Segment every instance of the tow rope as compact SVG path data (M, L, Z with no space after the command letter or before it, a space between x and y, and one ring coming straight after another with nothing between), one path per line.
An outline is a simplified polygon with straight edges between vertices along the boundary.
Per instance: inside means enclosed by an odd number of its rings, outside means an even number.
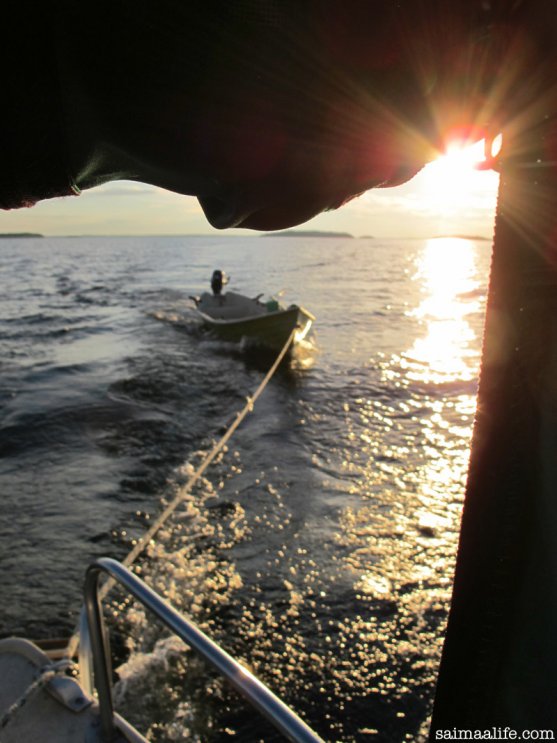
M123 565L129 568L152 540L158 531L185 499L197 482L217 456L224 448L236 430L248 414L253 411L255 404L265 389L284 358L294 340L296 328L291 333L272 365L254 393L248 397L242 410L237 413L236 417L223 436L206 455L201 464L182 487L180 487L176 495L151 526L136 543L126 557L121 561ZM103 600L115 584L114 580L109 578L99 590L99 599ZM67 654L71 656L78 643L78 629L76 628L68 643Z
M293 341L296 330L293 330L274 362L253 395L247 397L246 403L226 432L206 456L201 464L191 476L185 485L180 488L176 496L142 537L138 541L122 562L124 566L130 567L150 542L158 531L176 509L180 505L209 466L224 448L236 430L248 414L253 411L254 405L267 386L287 352ZM102 600L114 583L109 580L102 588L99 595Z

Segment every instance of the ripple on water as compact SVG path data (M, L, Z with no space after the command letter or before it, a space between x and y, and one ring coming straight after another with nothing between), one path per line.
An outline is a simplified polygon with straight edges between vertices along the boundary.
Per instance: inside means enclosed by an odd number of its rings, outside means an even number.
M141 575L257 673L312 723L326 740L394 742L418 737L430 710L447 607L475 401L475 377L481 334L480 287L481 252L479 247L391 241L236 240L221 237L48 240L1 250L10 255L0 330L3 382L0 393L3 494L0 534L22 559L3 564L6 629L36 636L71 628L79 607L84 565L97 554L125 555L160 510L177 492L259 383L269 363L257 352L216 341L202 333L186 306L188 296L206 285L212 269L225 261L239 291L290 288L292 302L301 300L318 318L312 361L283 365L226 453L189 495L137 564ZM126 598L115 593L110 605L116 640L121 679L117 691L122 710L155 740L279 740L194 658ZM449 283L434 269L451 254Z

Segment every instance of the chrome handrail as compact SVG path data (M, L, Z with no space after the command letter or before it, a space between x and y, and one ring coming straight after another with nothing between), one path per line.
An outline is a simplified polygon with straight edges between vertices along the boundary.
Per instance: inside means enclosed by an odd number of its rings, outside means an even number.
M87 569L85 584L85 605L92 653L95 684L98 696L103 734L109 742L114 735L114 715L109 668L107 660L109 656L98 587L101 572L107 573L127 590L181 639L197 652L231 683L234 688L290 740L296 743L323 743L322 739L305 724L299 717L261 682L208 637L194 624L180 614L167 602L122 564L110 558L100 558Z

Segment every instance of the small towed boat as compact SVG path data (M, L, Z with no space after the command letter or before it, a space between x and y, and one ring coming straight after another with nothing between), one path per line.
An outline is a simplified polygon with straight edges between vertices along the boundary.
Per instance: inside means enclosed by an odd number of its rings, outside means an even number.
M261 301L262 294L252 298L233 292L222 293L223 286L228 282L223 271L215 270L211 280L212 293L205 292L199 297L191 297L195 304L195 309L203 324L221 339L233 342L238 342L244 340L279 352L286 344L292 333L294 333L293 343L299 343L307 336L315 319L313 315L303 307L294 304L287 307L282 307L276 299L271 299L265 302Z

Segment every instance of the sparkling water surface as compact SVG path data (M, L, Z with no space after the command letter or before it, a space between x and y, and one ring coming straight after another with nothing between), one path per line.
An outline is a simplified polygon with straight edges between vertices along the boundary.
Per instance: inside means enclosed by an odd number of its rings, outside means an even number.
M206 290L214 267L230 274L230 289L251 295L280 296L282 303L301 303L317 317L313 342L283 364L227 448L138 560L138 573L285 698L327 741L418 741L427 727L449 602L474 410L490 249L488 242L459 239L405 240L209 236L189 237L1 239L0 270L3 281L0 317L0 482L1 634L38 638L70 635L79 612L85 567L97 555L121 558L173 497L258 386L272 360L255 350L219 342L200 330L188 297ZM272 741L281 739L188 651L115 589L107 603L119 679L115 692L119 709L151 740Z

